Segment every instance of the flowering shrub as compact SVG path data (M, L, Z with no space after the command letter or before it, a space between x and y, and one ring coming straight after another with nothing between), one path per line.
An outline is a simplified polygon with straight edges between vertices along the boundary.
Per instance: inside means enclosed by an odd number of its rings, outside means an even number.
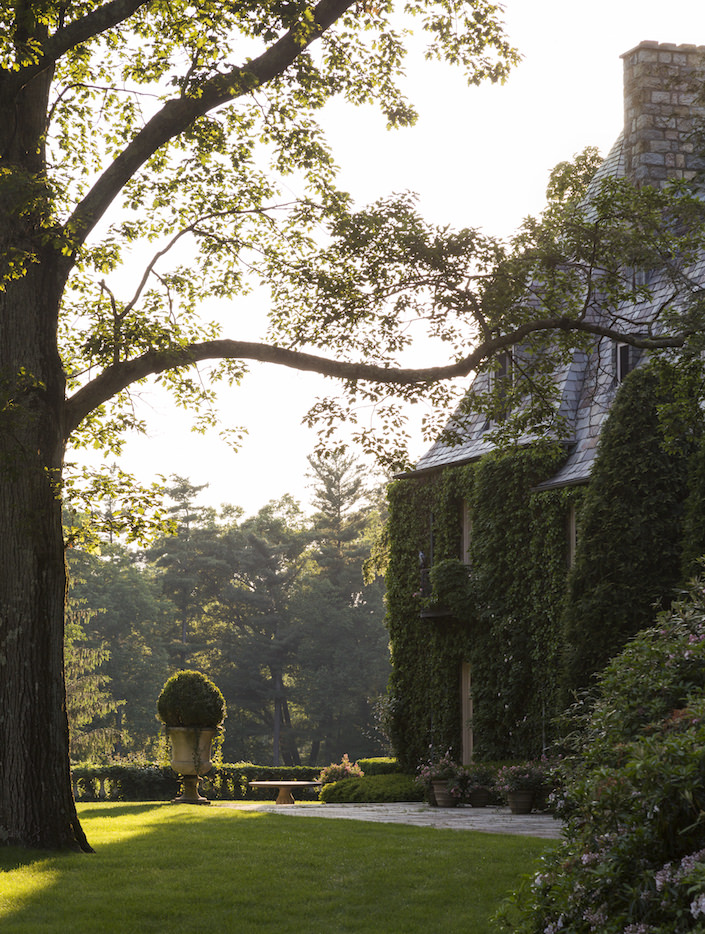
M467 780L467 773L464 767L453 759L449 749L442 757L437 759L433 758L419 767L417 774L417 782L423 786L428 798L431 794L432 781L446 781L448 785L448 792L457 798L462 798L466 792Z
M620 655L612 661L600 679L599 695L583 733L582 761L575 764L566 786L568 820L562 845L545 858L543 868L515 900L521 911L521 922L514 917L506 929L519 934L588 934L671 934L705 930L705 590L698 584L671 613L659 616L656 627L639 634Z
M521 764L504 766L498 771L495 783L496 791L506 797L509 792L520 791L527 791L538 792L544 787L546 776L539 763L533 762L526 762Z
M333 763L322 769L317 780L323 784L334 783L347 778L364 776L364 772L357 763L351 763L347 754L344 754L341 762L337 764Z

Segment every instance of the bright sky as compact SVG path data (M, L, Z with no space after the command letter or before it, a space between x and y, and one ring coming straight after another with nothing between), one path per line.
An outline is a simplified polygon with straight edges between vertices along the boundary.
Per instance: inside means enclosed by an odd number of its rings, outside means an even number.
M341 183L363 204L396 190L418 191L422 213L435 222L482 228L498 236L510 233L525 216L541 211L550 168L592 144L605 155L623 128L621 55L644 40L705 45L705 6L698 0L599 0L579 4L564 0L505 0L509 38L525 57L505 86L468 88L457 71L419 61L409 68L408 91L421 115L414 129L387 133L382 118L373 109L332 108L326 124L342 172ZM224 421L249 428L242 450L235 455L217 436L205 437L189 433L190 417L177 415L148 392L143 394L149 427L147 437L129 440L122 464L147 483L158 474L180 474L196 484L209 484L200 501L214 505L226 502L242 506L248 514L287 492L306 503L306 456L313 450L315 435L301 426L301 418L316 395L330 392L331 382L312 375L262 365L255 367L243 386L221 395ZM226 332L224 336L252 338L251 334ZM426 446L419 438L414 454L420 455Z

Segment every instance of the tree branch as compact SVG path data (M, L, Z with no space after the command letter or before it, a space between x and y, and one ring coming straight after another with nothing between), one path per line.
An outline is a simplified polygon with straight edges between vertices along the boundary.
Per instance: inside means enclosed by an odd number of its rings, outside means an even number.
M147 5L151 0L111 0L82 17L59 29L52 35L42 41L41 46L42 52L41 57L30 65L24 66L8 79L8 88L14 93L38 75L53 65L68 51L86 41L97 36L123 22L141 7Z
M300 24L290 30L263 53L243 66L234 68L226 74L215 76L201 84L198 97L185 97L168 101L160 111L153 116L95 183L92 189L78 205L66 225L75 246L80 246L119 192L129 180L160 147L184 131L199 117L221 105L244 95L280 75L292 64L305 48L319 38L356 0L321 0L314 10L314 26L305 27ZM71 265L74 259L68 258L66 264ZM301 29L307 29L303 39Z
M646 337L575 319L559 317L531 322L520 326L510 333L485 340L469 354L457 361L440 366L423 368L395 368L371 364L334 360L316 355L262 343L221 339L196 343L163 351L150 351L136 358L111 365L67 400L64 412L64 436L66 440L88 414L133 383L152 375L193 365L206 360L239 359L266 362L336 378L341 380L403 385L424 384L464 377L477 370L482 362L502 350L520 343L532 333L539 331L575 331L594 335L646 349L678 348L685 343L686 335Z

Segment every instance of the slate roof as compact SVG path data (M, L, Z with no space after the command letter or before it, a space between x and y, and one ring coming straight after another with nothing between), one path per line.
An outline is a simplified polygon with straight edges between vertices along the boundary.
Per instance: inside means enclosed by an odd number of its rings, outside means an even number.
M616 365L616 350L612 341L595 339L592 352L576 351L570 363L559 368L555 375L559 393L559 414L568 430L563 438L567 449L567 458L558 472L538 488L545 489L587 483L596 452L601 430L617 390ZM457 427L456 415L449 424L461 439L460 444L439 440L421 457L411 475L415 475L446 466L472 462L494 448L486 417L480 413L463 416L462 428ZM644 333L648 325L655 321L658 310L674 288L665 274L651 274L648 283L653 296L649 301L622 305L618 310L621 328L632 333ZM605 177L625 177L623 136L620 137L598 170L590 187L597 186ZM468 392L487 390L488 378L487 374L478 374ZM705 257L692 272L698 281L705 282Z

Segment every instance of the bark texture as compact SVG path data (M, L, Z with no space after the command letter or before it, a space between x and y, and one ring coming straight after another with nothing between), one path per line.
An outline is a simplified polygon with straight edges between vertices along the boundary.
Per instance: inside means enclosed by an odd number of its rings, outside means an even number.
M0 376L3 405L0 414L0 529L0 673L0 771L4 784L0 800L0 841L50 848L87 847L77 821L68 765L68 737L63 668L63 619L66 582L59 491L63 449L62 431L63 379L55 341L55 315L51 312L44 266L42 276L30 271L0 295Z
M64 449L63 430L65 384L57 347L58 308L63 284L60 257L47 237L48 199L42 171L44 155L42 143L50 73L39 76L11 100L2 95L0 141L0 251L4 281L0 296L0 640L0 843L56 849L90 849L77 819L70 778L63 659L64 607L66 581L59 486Z

